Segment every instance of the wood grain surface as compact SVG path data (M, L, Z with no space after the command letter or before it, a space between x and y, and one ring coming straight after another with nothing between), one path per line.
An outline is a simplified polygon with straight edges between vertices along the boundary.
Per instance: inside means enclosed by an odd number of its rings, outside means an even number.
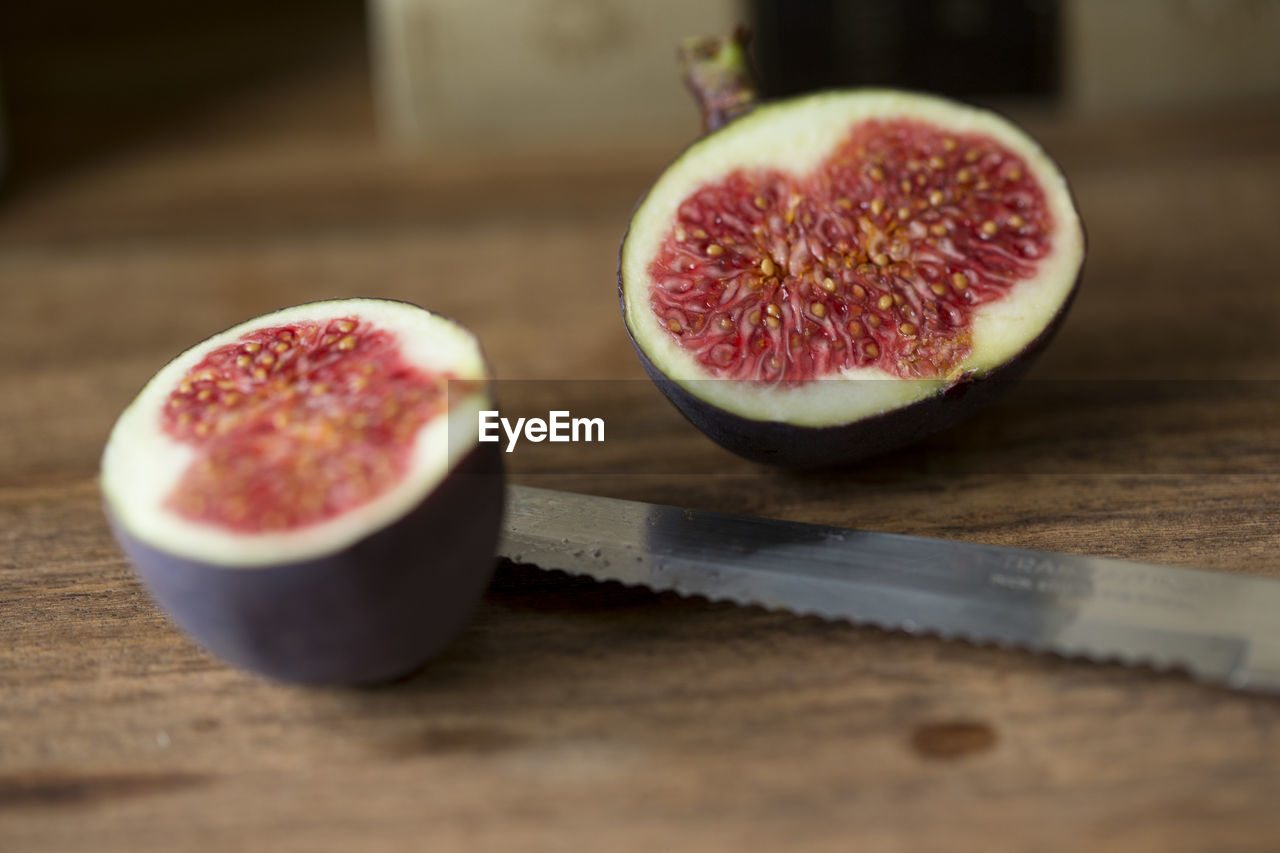
M560 162L404 161L377 150L361 78L318 73L285 80L6 198L0 219L0 850L466 850L1026 850L1207 851L1280 849L1280 701L1197 685L1180 676L937 641L633 590L503 564L473 621L446 653L401 684L370 690L308 689L271 684L222 666L178 634L152 604L108 535L94 477L109 426L151 373L183 348L230 324L285 304L340 295L407 298L460 318L479 334L498 373L530 408L561 395L607 413L611 438L578 454L513 454L517 482L791 519L1280 576L1280 536L1280 104L1213 114L1070 123L1052 116L1026 117L1073 179L1092 245L1083 289L1067 324L1030 379L996 408L952 432L857 469L796 476L738 461L694 433L644 380L622 332L615 296L615 253L631 206L670 152Z

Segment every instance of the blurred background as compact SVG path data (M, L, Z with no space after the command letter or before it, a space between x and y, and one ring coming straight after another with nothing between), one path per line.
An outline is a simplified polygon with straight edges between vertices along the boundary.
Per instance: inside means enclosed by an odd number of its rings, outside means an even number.
M301 72L330 75L330 115L405 149L448 155L483 152L611 158L630 152L669 151L695 134L698 120L673 70L673 45L683 35L724 31L745 20L755 31L754 50L766 93L777 95L836 85L892 84L933 90L1014 109L1043 108L1089 116L1274 99L1280 90L1280 3L1270 0L802 0L519 0L289 0L175 4L152 0L49 0L39 3L8 3L0 13L0 87L7 138L7 185L16 191L189 122ZM306 104L298 113L325 114Z

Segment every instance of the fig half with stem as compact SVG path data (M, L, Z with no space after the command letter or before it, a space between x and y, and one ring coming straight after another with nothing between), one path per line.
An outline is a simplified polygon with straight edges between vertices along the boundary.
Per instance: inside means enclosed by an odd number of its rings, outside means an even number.
M702 103L707 132L665 170L633 213L619 256L620 301L628 333L648 374L688 420L724 447L750 459L796 467L838 466L891 450L958 422L994 400L1045 346L1065 315L1077 287L1086 250L1082 224L1062 172L1023 130L995 113L927 94L877 89L830 91L759 104L741 33L730 39L693 39L683 47L688 83Z
M242 323L189 349L158 372L116 422L102 458L101 487L112 530L156 600L191 637L227 662L277 679L310 683L362 684L390 680L410 672L443 647L466 621L492 574L503 504L503 480L498 445L478 442L478 412L492 407L489 373L475 338L457 323L410 304L378 299L348 299L301 304Z

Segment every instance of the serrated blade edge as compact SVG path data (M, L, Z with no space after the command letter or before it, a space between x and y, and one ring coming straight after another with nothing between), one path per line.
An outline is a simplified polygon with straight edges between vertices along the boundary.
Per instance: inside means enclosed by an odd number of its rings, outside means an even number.
M628 584L895 630L1161 669L1183 669L1200 679L1263 692L1280 692L1280 581L1137 562L855 530L716 513L512 485L499 553L511 560Z

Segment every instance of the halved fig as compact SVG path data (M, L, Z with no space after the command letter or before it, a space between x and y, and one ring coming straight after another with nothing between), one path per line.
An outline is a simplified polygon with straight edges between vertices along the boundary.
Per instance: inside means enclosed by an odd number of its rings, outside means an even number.
M955 423L992 401L1049 341L1073 298L1084 261L1084 232L1070 192L1058 167L1029 135L994 113L925 94L884 90L832 91L757 105L740 41L696 40L686 47L690 86L701 99L709 132L666 169L636 209L620 252L620 299L628 333L650 377L690 421L726 448L750 459L798 467L839 465L891 450Z
M232 664L278 679L314 683L365 683L391 680L414 669L449 642L470 614L492 574L503 503L503 481L497 445L478 443L478 412L492 407L489 375L476 339L455 322L406 303L370 298L309 303L258 317L214 336L177 357L152 378L115 424L102 459L101 486L111 527L155 599L193 639Z

